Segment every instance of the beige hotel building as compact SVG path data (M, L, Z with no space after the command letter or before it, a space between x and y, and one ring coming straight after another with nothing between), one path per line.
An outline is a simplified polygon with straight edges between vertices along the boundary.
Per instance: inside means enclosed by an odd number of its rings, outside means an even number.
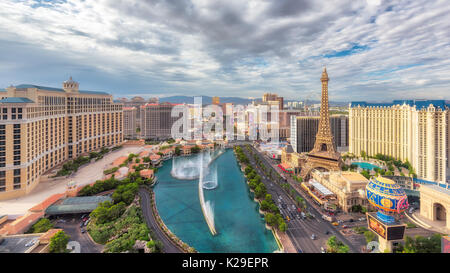
M101 148L105 146L112 146L122 143L123 139L122 128L122 104L113 103L112 95L102 92L85 91L79 90L79 84L71 79L63 83L63 88L55 88L32 85L24 85L12 86L0 91L0 200L15 198L28 194L39 182L42 174L68 160Z
M450 155L449 143L450 139L450 103L443 100L398 100L391 103L379 103L351 102L349 112L349 152L359 156L363 150L370 156L378 154L388 155L403 161L408 160L413 166L418 178L431 181L448 182L450 165L448 160Z

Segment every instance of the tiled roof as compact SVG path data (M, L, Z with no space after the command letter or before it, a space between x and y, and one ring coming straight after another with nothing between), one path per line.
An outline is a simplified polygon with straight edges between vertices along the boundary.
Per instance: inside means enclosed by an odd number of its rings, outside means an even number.
M0 103L33 103L35 102L27 98L21 97L8 97L3 99L2 100L1 98Z
M47 208L63 197L64 197L64 194L54 194L46 199L42 202L28 210L31 212L37 212L46 210Z
M18 89L35 88L43 90L54 91L61 92L65 92L62 88L58 88L42 86L29 84L22 84L15 86ZM109 95L109 94L105 92L95 91L91 91L79 90L79 93L90 94L94 94Z

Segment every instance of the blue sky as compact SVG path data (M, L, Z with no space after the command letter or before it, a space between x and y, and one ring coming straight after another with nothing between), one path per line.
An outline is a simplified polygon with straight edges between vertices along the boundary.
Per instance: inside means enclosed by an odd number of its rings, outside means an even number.
M79 82L81 89L107 91L116 97L188 95L259 97L265 92L275 92L289 99L318 99L320 95L320 77L323 66L327 66L330 79L329 88L330 100L339 101L359 100L376 101L387 101L395 99L450 99L450 26L448 1L404 0L394 1L372 0L351 1L275 0L243 1L179 0L175 1L149 0L22 1L2 0L0 4L0 88L26 83L58 87L70 76Z

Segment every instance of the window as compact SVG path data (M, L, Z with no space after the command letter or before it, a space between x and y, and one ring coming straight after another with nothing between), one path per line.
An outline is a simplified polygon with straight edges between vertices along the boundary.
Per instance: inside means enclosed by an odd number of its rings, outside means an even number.
M19 175L20 175L21 171L20 169L14 169L14 176Z

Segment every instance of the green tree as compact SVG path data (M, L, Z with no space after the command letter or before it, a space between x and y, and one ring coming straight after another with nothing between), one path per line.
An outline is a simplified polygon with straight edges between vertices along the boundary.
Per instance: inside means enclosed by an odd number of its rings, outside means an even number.
M51 222L48 218L42 218L37 222L30 228L30 232L33 233L43 233L53 228L53 224Z
M70 236L66 235L64 231L59 231L50 239L49 250L50 253L63 253L67 252L67 244L69 240Z
M363 232L365 233L363 233L365 237L367 243L368 243L375 240L377 236L371 231L369 230L365 231Z
M436 233L429 237L417 236L414 239L408 236L406 236L405 241L404 250L403 248L404 253L440 253L441 251L441 235L437 233Z
M336 253L348 253L349 249L349 247L337 239L336 236L331 236L327 241L327 252Z
M266 195L266 188L264 184L263 183L259 183L257 187L255 189L255 195L257 199L261 198Z

